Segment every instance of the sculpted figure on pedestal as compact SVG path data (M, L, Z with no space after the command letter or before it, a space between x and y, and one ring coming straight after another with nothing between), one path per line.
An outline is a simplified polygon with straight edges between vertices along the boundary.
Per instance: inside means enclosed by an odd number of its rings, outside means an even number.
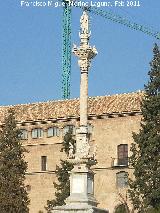
M74 152L74 147L72 143L70 141L69 143L69 158L72 159L75 157Z
M89 20L88 15L86 11L84 11L82 16L81 17L80 21L81 31L82 33L87 34L89 33Z

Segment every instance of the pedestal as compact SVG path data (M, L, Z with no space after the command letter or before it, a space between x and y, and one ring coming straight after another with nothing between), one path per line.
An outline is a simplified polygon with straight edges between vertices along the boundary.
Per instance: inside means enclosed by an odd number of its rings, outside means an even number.
M76 204L81 205L79 204L88 205L97 206L97 202L95 198L94 197L94 173L90 170L86 164L77 164L79 165L75 165L70 175L70 195L68 199L66 201L67 204L78 205Z
M70 174L70 195L66 200L66 205L64 206L55 207L52 212L53 213L108 213L108 211L104 209L97 208L97 204L98 204L95 198L94 197L94 174L85 163L80 163L82 164L76 164Z
M68 205L63 206L54 208L55 209L51 212L54 213L110 213L107 210L98 208L97 207L89 206L90 205L86 206L83 207L83 205L79 206L78 205L74 206Z

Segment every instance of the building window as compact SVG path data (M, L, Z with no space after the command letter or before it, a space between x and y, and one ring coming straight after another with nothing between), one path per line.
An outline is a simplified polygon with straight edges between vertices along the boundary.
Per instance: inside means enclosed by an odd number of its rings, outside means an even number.
M41 156L41 171L46 171L47 169L47 156Z
M117 173L116 176L116 184L118 188L123 188L128 186L128 173L126 172L122 172L124 171Z
M21 129L20 132L21 130L20 138L23 140L27 140L28 138L28 131L25 129Z
M67 134L65 133L71 132L74 136L76 132L76 129L74 125L68 125L64 127L63 130L63 135Z
M128 163L128 144L120 144L119 146L118 144L117 150L118 154L117 152L118 158L118 165L126 165L127 167Z
M28 192L31 191L31 185L26 185L26 189Z
M47 132L47 136L50 137L59 136L59 128L57 127L50 127L52 128L48 128Z
M92 124L88 124L88 133L91 134L93 133L93 128Z
M42 138L43 136L43 130L40 128L35 128L37 129L33 129L32 132L32 138Z

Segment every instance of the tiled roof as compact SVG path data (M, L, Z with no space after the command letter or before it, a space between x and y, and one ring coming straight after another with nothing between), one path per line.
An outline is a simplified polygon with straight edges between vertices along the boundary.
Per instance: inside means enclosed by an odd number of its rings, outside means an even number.
M52 101L36 103L11 106L1 106L0 109L0 120L2 123L5 115L5 114L9 108L14 108L14 109L16 113L16 117L17 121L31 121L44 120L58 118L64 118L72 116L79 116L79 99L72 99L70 100ZM140 103L144 94L145 93L140 92L136 92L134 93L122 94L107 96L89 97L89 109L88 114L91 115L97 115L117 113L121 113L140 112Z

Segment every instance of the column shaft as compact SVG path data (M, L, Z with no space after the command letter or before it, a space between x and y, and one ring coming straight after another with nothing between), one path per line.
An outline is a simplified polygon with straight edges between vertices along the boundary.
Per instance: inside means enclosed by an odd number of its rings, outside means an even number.
M88 72L81 72L81 76L80 89L80 126L87 126L87 121L88 115L87 117L88 111L87 113L88 109L87 111L88 105Z

